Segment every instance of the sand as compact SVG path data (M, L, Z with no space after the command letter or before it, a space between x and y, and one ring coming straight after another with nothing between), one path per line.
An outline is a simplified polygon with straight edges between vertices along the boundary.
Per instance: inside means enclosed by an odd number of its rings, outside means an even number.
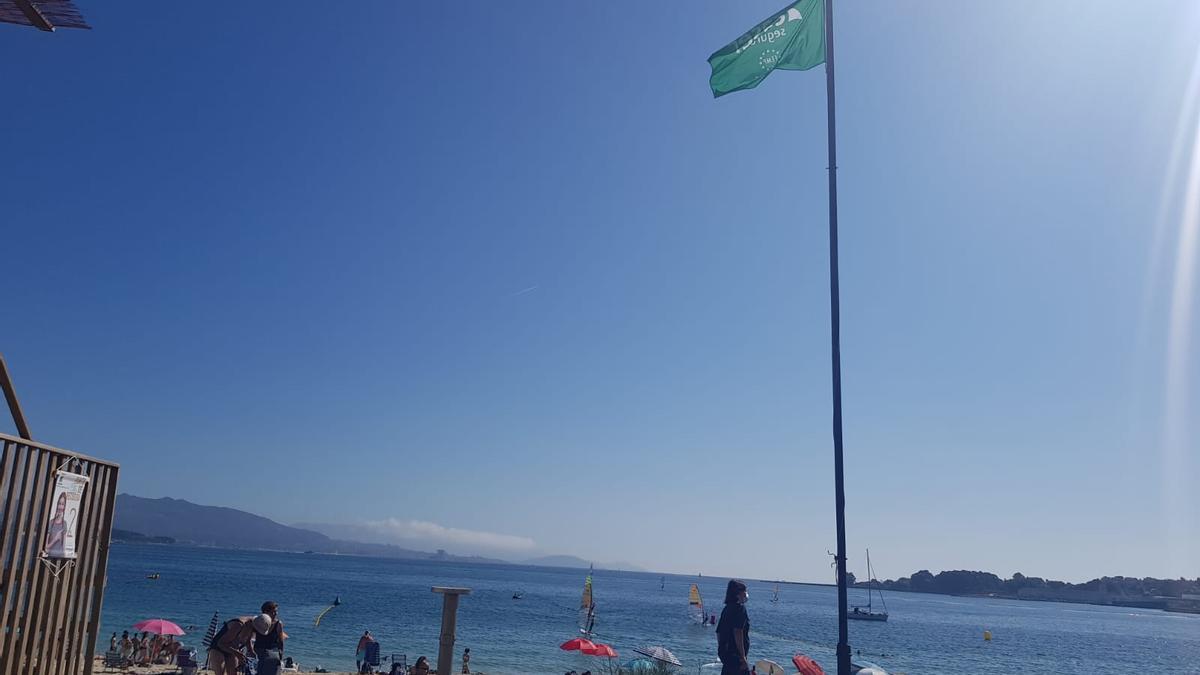
M136 666L123 672L132 674L141 675L176 674L181 672L178 667L170 665L154 665L152 666ZM93 673L99 674L108 672L115 673L119 671L113 670L105 670L103 666L103 656L96 656ZM341 671L331 671L328 675L355 675L354 673ZM200 673L205 673L211 675L211 671L201 670Z

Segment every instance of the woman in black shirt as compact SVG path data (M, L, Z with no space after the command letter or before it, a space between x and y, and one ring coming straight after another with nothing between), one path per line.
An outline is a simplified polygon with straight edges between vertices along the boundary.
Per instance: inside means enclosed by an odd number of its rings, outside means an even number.
M258 660L258 675L277 675L281 667L282 662L285 636L282 623L278 618L278 604L269 600L262 605L261 612L272 619L272 624L266 634L260 635L255 638L254 647L255 654Z
M745 605L748 598L747 585L737 580L729 580L725 598L725 605L717 626L718 648L718 656L722 664L721 675L744 675L750 672L748 657L750 647L749 632L749 620Z

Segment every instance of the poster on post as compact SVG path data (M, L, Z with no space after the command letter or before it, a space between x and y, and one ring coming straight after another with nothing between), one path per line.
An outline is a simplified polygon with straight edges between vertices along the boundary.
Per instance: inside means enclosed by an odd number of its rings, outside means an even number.
M83 493L89 478L84 475L58 470L57 474L43 549L43 557L53 559L73 560L77 557L75 548L80 508Z

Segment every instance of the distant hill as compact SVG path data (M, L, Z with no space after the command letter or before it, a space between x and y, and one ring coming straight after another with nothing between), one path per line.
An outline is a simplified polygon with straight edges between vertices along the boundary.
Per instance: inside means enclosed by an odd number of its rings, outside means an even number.
M1103 577L1079 584L1075 584L1014 573L1011 579L1003 579L995 574L987 572L960 570L946 570L935 575L927 570L921 570L908 577L902 577L896 580L875 581L881 588L892 590L934 593L952 595L992 595L1017 597L1020 591L1028 589L1061 591L1065 590L1112 594L1116 596L1139 597L1182 597L1186 595L1200 595L1200 577L1193 581L1183 578L1176 580L1167 579L1120 577ZM859 582L857 586L866 587L867 582Z
M946 570L935 575L927 570L920 570L909 577L875 582L881 588L889 590L957 595L987 596L1013 599L1069 602L1136 607L1195 613L1200 613L1200 578L1195 580L1118 577L1103 577L1079 584L1074 584L1016 573L1008 580L989 572L962 570ZM868 587L867 582L858 582L857 587Z
M150 499L121 493L117 498L114 527L147 535L170 537L180 542L222 547L305 551L329 548L332 542L330 538L319 533L282 525L266 518L232 508L197 505L184 500L169 498Z
M440 561L501 563L506 562L475 556L459 556L440 551L433 553L407 549L391 545L339 540L308 529L286 526L261 516L226 507L198 505L184 500L169 498L152 499L122 493L117 499L115 510L114 541L143 541L147 538L168 538L180 543L229 548L329 553ZM116 529L123 532L122 538L115 536Z
M549 555L523 561L522 564L534 566L576 568L587 568L594 563L575 556L566 555ZM642 571L642 569L629 563L616 562L618 563L596 564L595 568L609 570Z

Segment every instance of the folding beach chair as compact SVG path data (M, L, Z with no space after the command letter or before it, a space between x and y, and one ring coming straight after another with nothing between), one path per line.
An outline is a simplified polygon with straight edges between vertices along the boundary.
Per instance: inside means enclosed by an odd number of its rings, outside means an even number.
M196 675L199 669L199 665L196 659L196 652L192 649L184 649L182 646L176 655L176 664L179 668L182 675Z
M132 662L127 658L123 656L119 650L117 651L107 651L104 655L103 666L106 672L110 672L115 669L124 672L132 668Z
M407 671L407 661L406 654L400 654L394 653L390 655L391 666L389 671L389 675L406 675Z

